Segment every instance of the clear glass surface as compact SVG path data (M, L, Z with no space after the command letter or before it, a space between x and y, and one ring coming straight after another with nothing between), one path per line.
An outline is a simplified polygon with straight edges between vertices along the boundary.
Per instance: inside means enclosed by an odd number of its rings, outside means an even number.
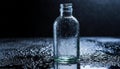
M61 15L55 20L54 25L54 30L53 28L54 32L54 51L55 61L56 61L63 64L72 63L78 62L77 61L79 57L79 23L76 18L72 16L72 5L70 4L62 4L61 7L60 12L61 10Z

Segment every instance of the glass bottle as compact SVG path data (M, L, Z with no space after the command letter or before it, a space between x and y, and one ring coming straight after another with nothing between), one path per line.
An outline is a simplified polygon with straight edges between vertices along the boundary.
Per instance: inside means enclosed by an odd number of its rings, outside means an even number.
M72 15L72 11L73 11L72 7L72 3L66 3L64 4L60 4L60 16L58 17L57 18L54 23L53 29L54 31L53 30L54 34L54 56L55 62L61 63L64 64L71 63L75 63L79 58L79 24L78 20L74 17Z

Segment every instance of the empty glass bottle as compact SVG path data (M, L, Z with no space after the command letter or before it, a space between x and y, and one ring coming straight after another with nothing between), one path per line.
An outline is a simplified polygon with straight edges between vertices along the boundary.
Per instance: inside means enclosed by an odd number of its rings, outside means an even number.
M72 16L72 11L73 11L72 7L72 3L66 3L64 4L60 4L60 16L55 20L54 25L53 31L54 33L54 54L55 60L56 62L64 64L65 62L65 64L68 63L75 63L79 58L79 23L76 18Z

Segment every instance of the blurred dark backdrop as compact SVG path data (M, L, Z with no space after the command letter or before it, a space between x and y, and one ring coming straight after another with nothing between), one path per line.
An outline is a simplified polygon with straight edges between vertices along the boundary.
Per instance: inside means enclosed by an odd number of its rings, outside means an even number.
M80 36L120 36L120 0L32 0L34 1L28 0L24 0L24 3L22 0L22 2L15 0L9 1L4 0L0 1L0 12L1 10L0 17L0 37L52 37L53 33L52 28L54 20L59 16L59 5L60 3L71 2L73 3L73 7L74 11L73 15L79 20L80 24Z

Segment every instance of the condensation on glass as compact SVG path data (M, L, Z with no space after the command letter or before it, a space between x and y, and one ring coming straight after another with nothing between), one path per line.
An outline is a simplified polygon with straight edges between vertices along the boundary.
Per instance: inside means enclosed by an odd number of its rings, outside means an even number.
M63 4L60 4L60 16L58 17L57 18L54 23L53 29L54 31L53 30L54 34L54 56L55 62L62 64L73 63L77 62L79 58L79 24L78 20L74 17L72 15L72 11L73 11L72 7L72 3L67 3Z

